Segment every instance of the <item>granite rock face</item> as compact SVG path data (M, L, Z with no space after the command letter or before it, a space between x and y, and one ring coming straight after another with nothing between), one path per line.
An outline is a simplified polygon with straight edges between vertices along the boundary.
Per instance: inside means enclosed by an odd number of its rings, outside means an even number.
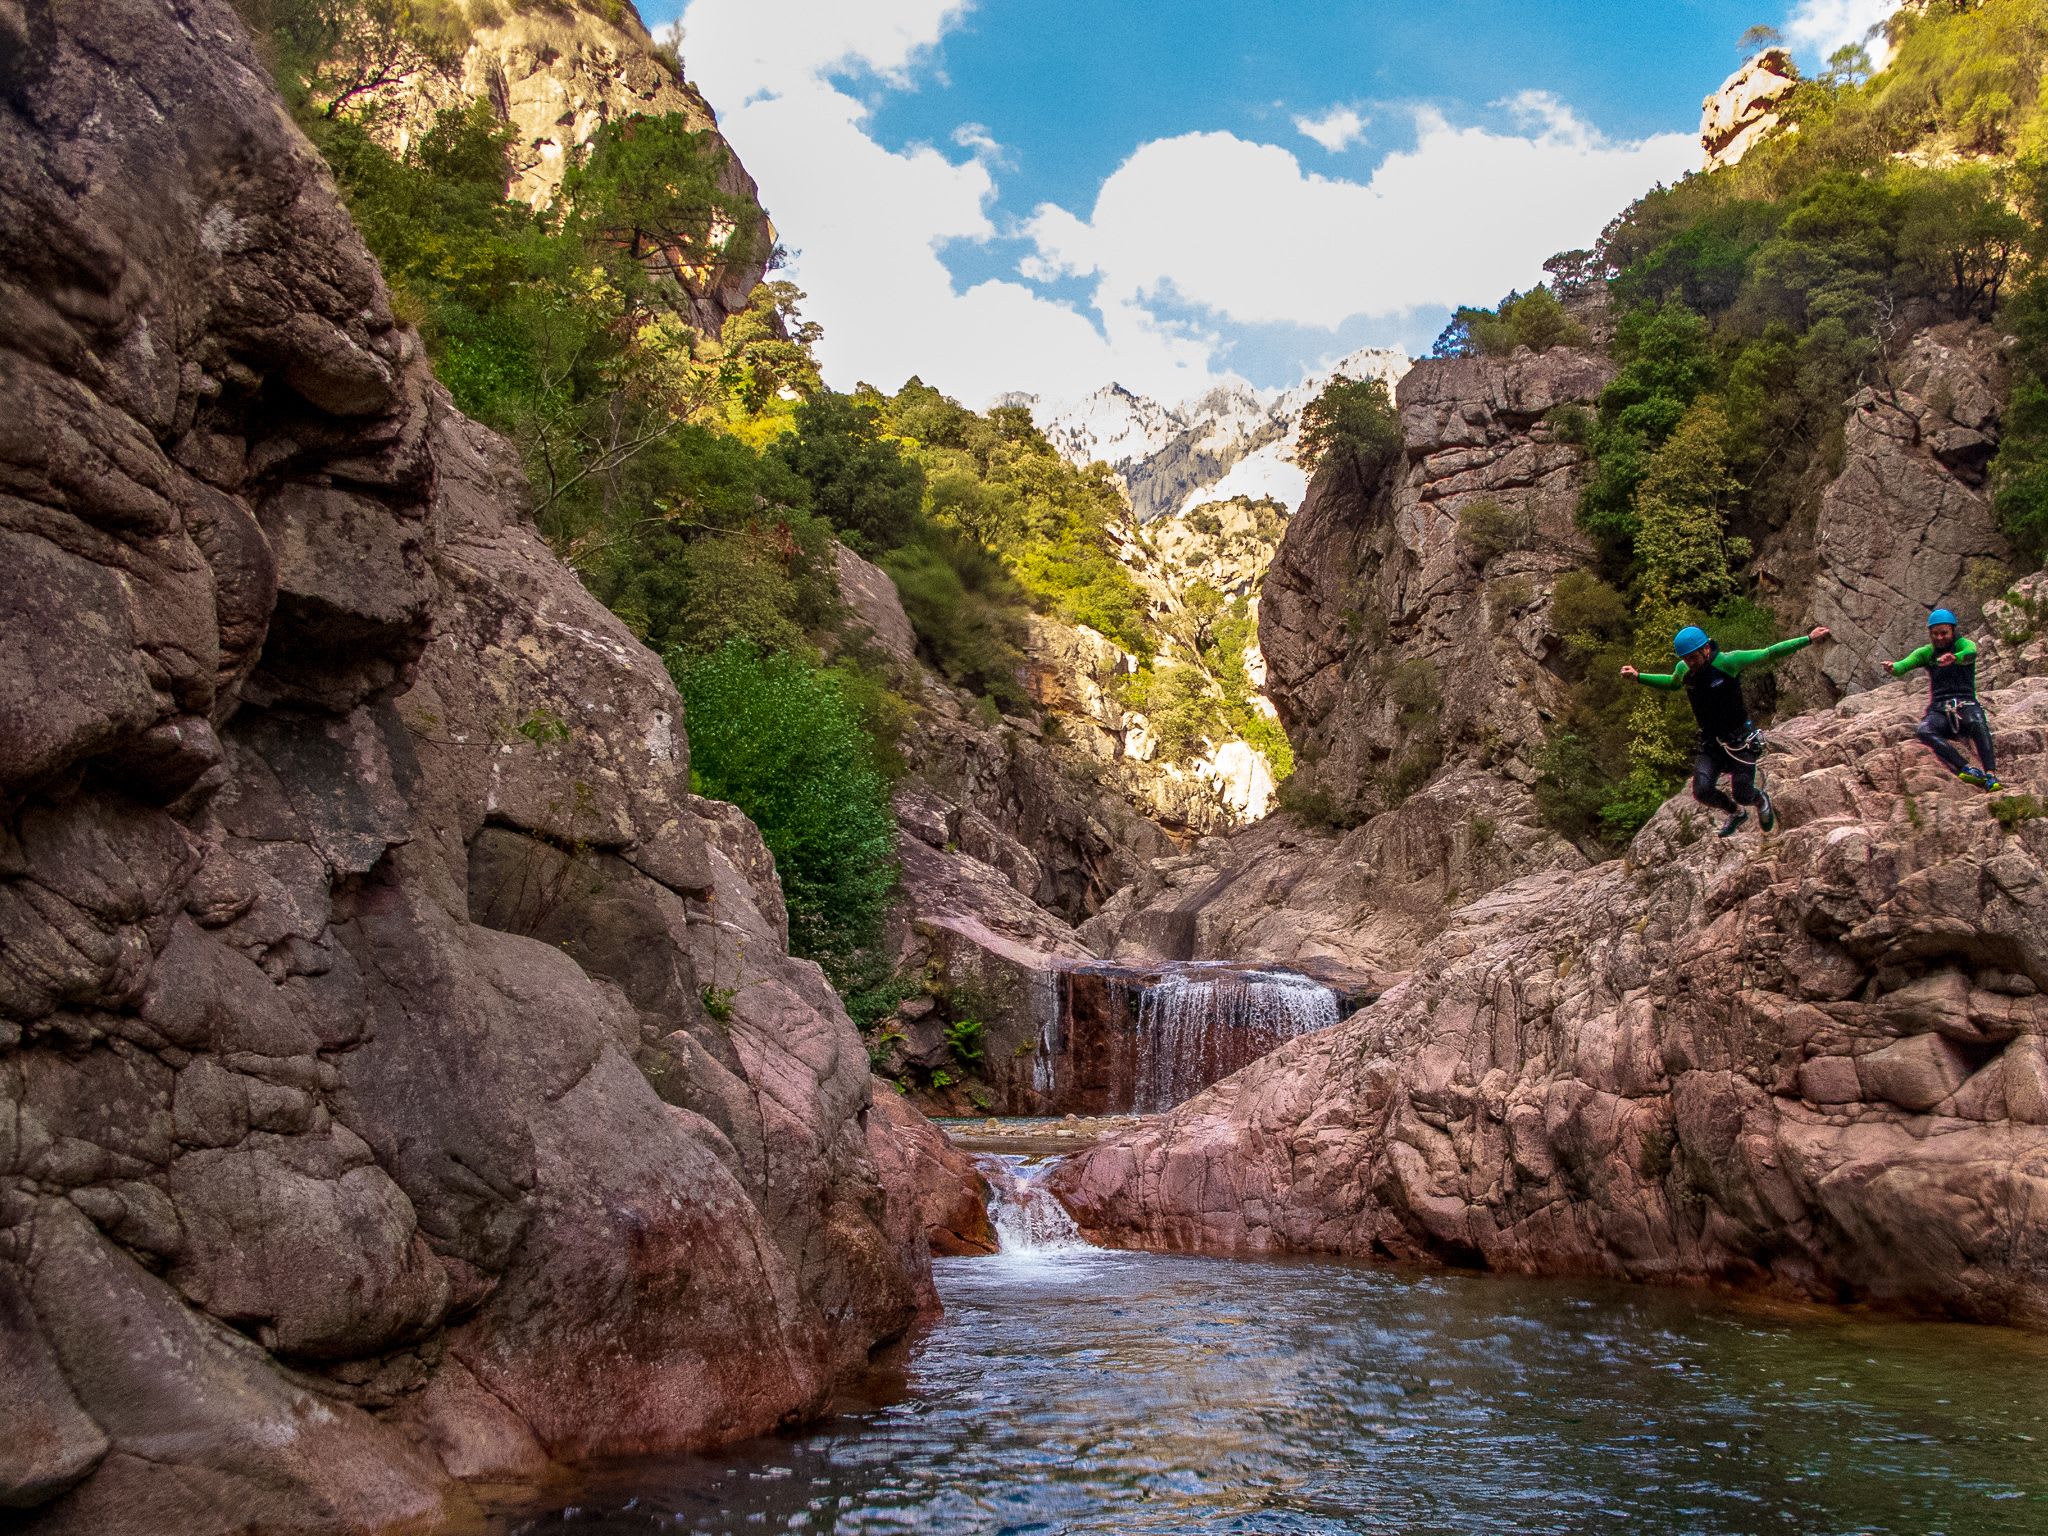
M1830 700L1884 678L1871 663L1896 659L1925 641L1925 615L1935 605L1954 608L1974 630L1985 591L1997 591L2012 550L1995 523L1987 480L2008 387L2002 337L1991 325L1961 320L1919 331L1906 343L1893 388L1865 388L1850 401L1842 469L1822 493L1810 543L1799 538L1800 556L1778 555L1773 563L1794 572L1811 556L1811 622L1831 626L1841 644L1822 648L1810 662L1824 678L1822 694Z
M1206 839L1185 855L1155 862L1078 930L1079 938L1108 960L1139 961L1240 957L1296 965L1353 989L1378 990L1386 979L1406 970L1419 946L1442 930L1449 912L1465 900L1537 870L1584 867L1585 856L1542 825L1528 793L1474 766L1454 767L1396 808L1344 833L1318 828L1284 812L1234 837Z
M2048 1325L2048 820L1995 818L1990 798L1951 779L1911 737L1920 694L1893 685L1779 726L1769 767L1784 824L1774 835L1714 839L1682 797L1663 807L1620 861L1529 876L1457 911L1402 984L1352 1019L1285 1047L1163 1117L1116 1134L1056 1171L1055 1188L1088 1233L1111 1244L1211 1251L1315 1251L1670 1282L1713 1281L1825 1298L1857 1297L1971 1319ZM2048 789L2048 680L2029 676L1987 695L2007 777L2038 798Z
M1559 348L1546 352L1419 363L1402 378L1396 394L1405 446L1399 461L1375 484L1365 484L1349 455L1332 455L1311 483L1308 499L1290 522L1265 583L1259 631L1267 668L1267 689L1294 746L1302 782L1354 820L1385 809L1447 761L1481 761L1503 780L1531 783L1544 713L1560 699L1563 685L1544 665L1561 642L1548 625L1551 595L1558 575L1583 564L1589 552L1573 520L1584 471L1582 451L1559 437L1549 413L1596 399L1613 365L1595 353ZM1494 542L1475 549L1470 525L1490 518Z
M1753 146L1779 129L1784 120L1776 106L1798 81L1798 71L1787 49L1772 47L1750 58L1711 95L1703 100L1699 139L1703 154L1702 170L1707 172L1737 163Z
M38 1532L358 1532L437 1522L466 1502L457 1478L530 1473L550 1460L704 1444L766 1429L821 1405L834 1378L931 1301L915 1194L877 1172L864 1049L816 968L788 958L771 862L743 817L689 795L682 705L658 663L555 561L525 521L510 450L448 408L311 151L288 124L225 4L110 0L0 15L0 367L7 403L0 439L0 1199L0 1397L11 1432L0 1454L0 1499Z

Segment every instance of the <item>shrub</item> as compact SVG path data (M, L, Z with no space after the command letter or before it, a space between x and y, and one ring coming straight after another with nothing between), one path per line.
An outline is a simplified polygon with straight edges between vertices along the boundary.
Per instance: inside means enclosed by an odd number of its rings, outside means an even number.
M2009 830L2015 829L2023 822L2048 816L2048 811L2035 796L2027 794L2006 795L1992 802L1990 808L1993 815Z
M1506 553L1530 547L1534 537L1534 521L1525 509L1504 507L1495 498L1485 497L1466 504L1458 514L1457 539L1468 558L1481 569Z
M1000 708L1020 709L1030 702L1021 681L1026 613L1022 592L998 558L968 538L942 528L932 528L914 542L885 556L882 564L896 586L908 617L932 660L950 680L993 699Z
M863 954L878 942L886 902L896 883L895 828L886 779L875 765L873 749L834 675L795 655L765 655L750 645L736 643L695 659L672 651L668 663L686 703L693 791L736 804L756 824L776 861L789 911L792 949L822 964L837 983L859 976Z

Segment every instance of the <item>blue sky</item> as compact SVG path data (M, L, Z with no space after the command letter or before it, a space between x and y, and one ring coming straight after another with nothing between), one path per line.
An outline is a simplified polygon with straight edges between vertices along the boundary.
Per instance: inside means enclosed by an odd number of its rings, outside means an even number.
M1696 165L1699 103L1740 61L1735 41L1752 22L1777 24L1809 64L1886 13L1886 0L1775 0L1775 11L1726 0L1413 6L1362 0L1109 4L1054 0L692 0L683 13L683 58L757 180L826 336L821 353L831 383L897 386L911 371L977 405L1004 388L1068 396L1113 379L1173 400L1231 373L1274 388L1361 344L1425 349L1454 302L1489 302L1538 278L1545 255L1587 241L1635 194ZM650 26L676 19L672 0L645 6Z

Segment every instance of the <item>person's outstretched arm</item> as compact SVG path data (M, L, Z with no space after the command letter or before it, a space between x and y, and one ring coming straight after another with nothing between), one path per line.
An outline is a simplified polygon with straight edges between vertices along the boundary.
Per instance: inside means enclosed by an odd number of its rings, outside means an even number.
M1729 675L1736 675L1749 666L1779 659L1793 654L1811 644L1830 637L1830 632L1824 627L1817 627L1805 635L1792 637L1759 649L1721 652L1715 659L1715 666Z
M1640 672L1632 666L1623 666L1621 673L1624 679L1631 679L1651 688L1669 691L1681 687L1688 672L1688 664L1681 660L1676 663L1673 672L1666 674L1653 674Z
M1931 644L1924 644L1896 662L1890 664L1890 670L1895 677L1904 677L1917 668L1933 665L1934 651Z

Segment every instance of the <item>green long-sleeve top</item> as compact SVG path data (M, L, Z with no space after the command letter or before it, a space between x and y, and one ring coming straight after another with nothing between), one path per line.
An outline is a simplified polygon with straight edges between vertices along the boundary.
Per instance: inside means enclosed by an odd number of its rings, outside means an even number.
M1812 643L1809 636L1801 635L1758 649L1717 652L1710 663L1716 670L1730 677L1735 677L1750 666L1790 655ZM1639 673L1637 679L1641 684L1669 691L1682 687L1689 670L1688 662L1680 659L1669 674Z
M1933 645L1926 643L1892 664L1891 669L1896 677L1904 677L1916 668L1923 667L1933 668L1937 663L1937 653ZM1953 654L1958 662L1972 659L1976 656L1978 648L1973 641L1966 637L1957 637L1953 644Z
M1930 674L1930 697L1935 702L1951 699L1973 700L1976 696L1975 672L1978 647L1967 637L1957 636L1952 647L1953 661L1946 666L1939 664L1939 654L1932 644L1919 647L1893 664L1891 669L1895 676L1903 677L1924 666Z

